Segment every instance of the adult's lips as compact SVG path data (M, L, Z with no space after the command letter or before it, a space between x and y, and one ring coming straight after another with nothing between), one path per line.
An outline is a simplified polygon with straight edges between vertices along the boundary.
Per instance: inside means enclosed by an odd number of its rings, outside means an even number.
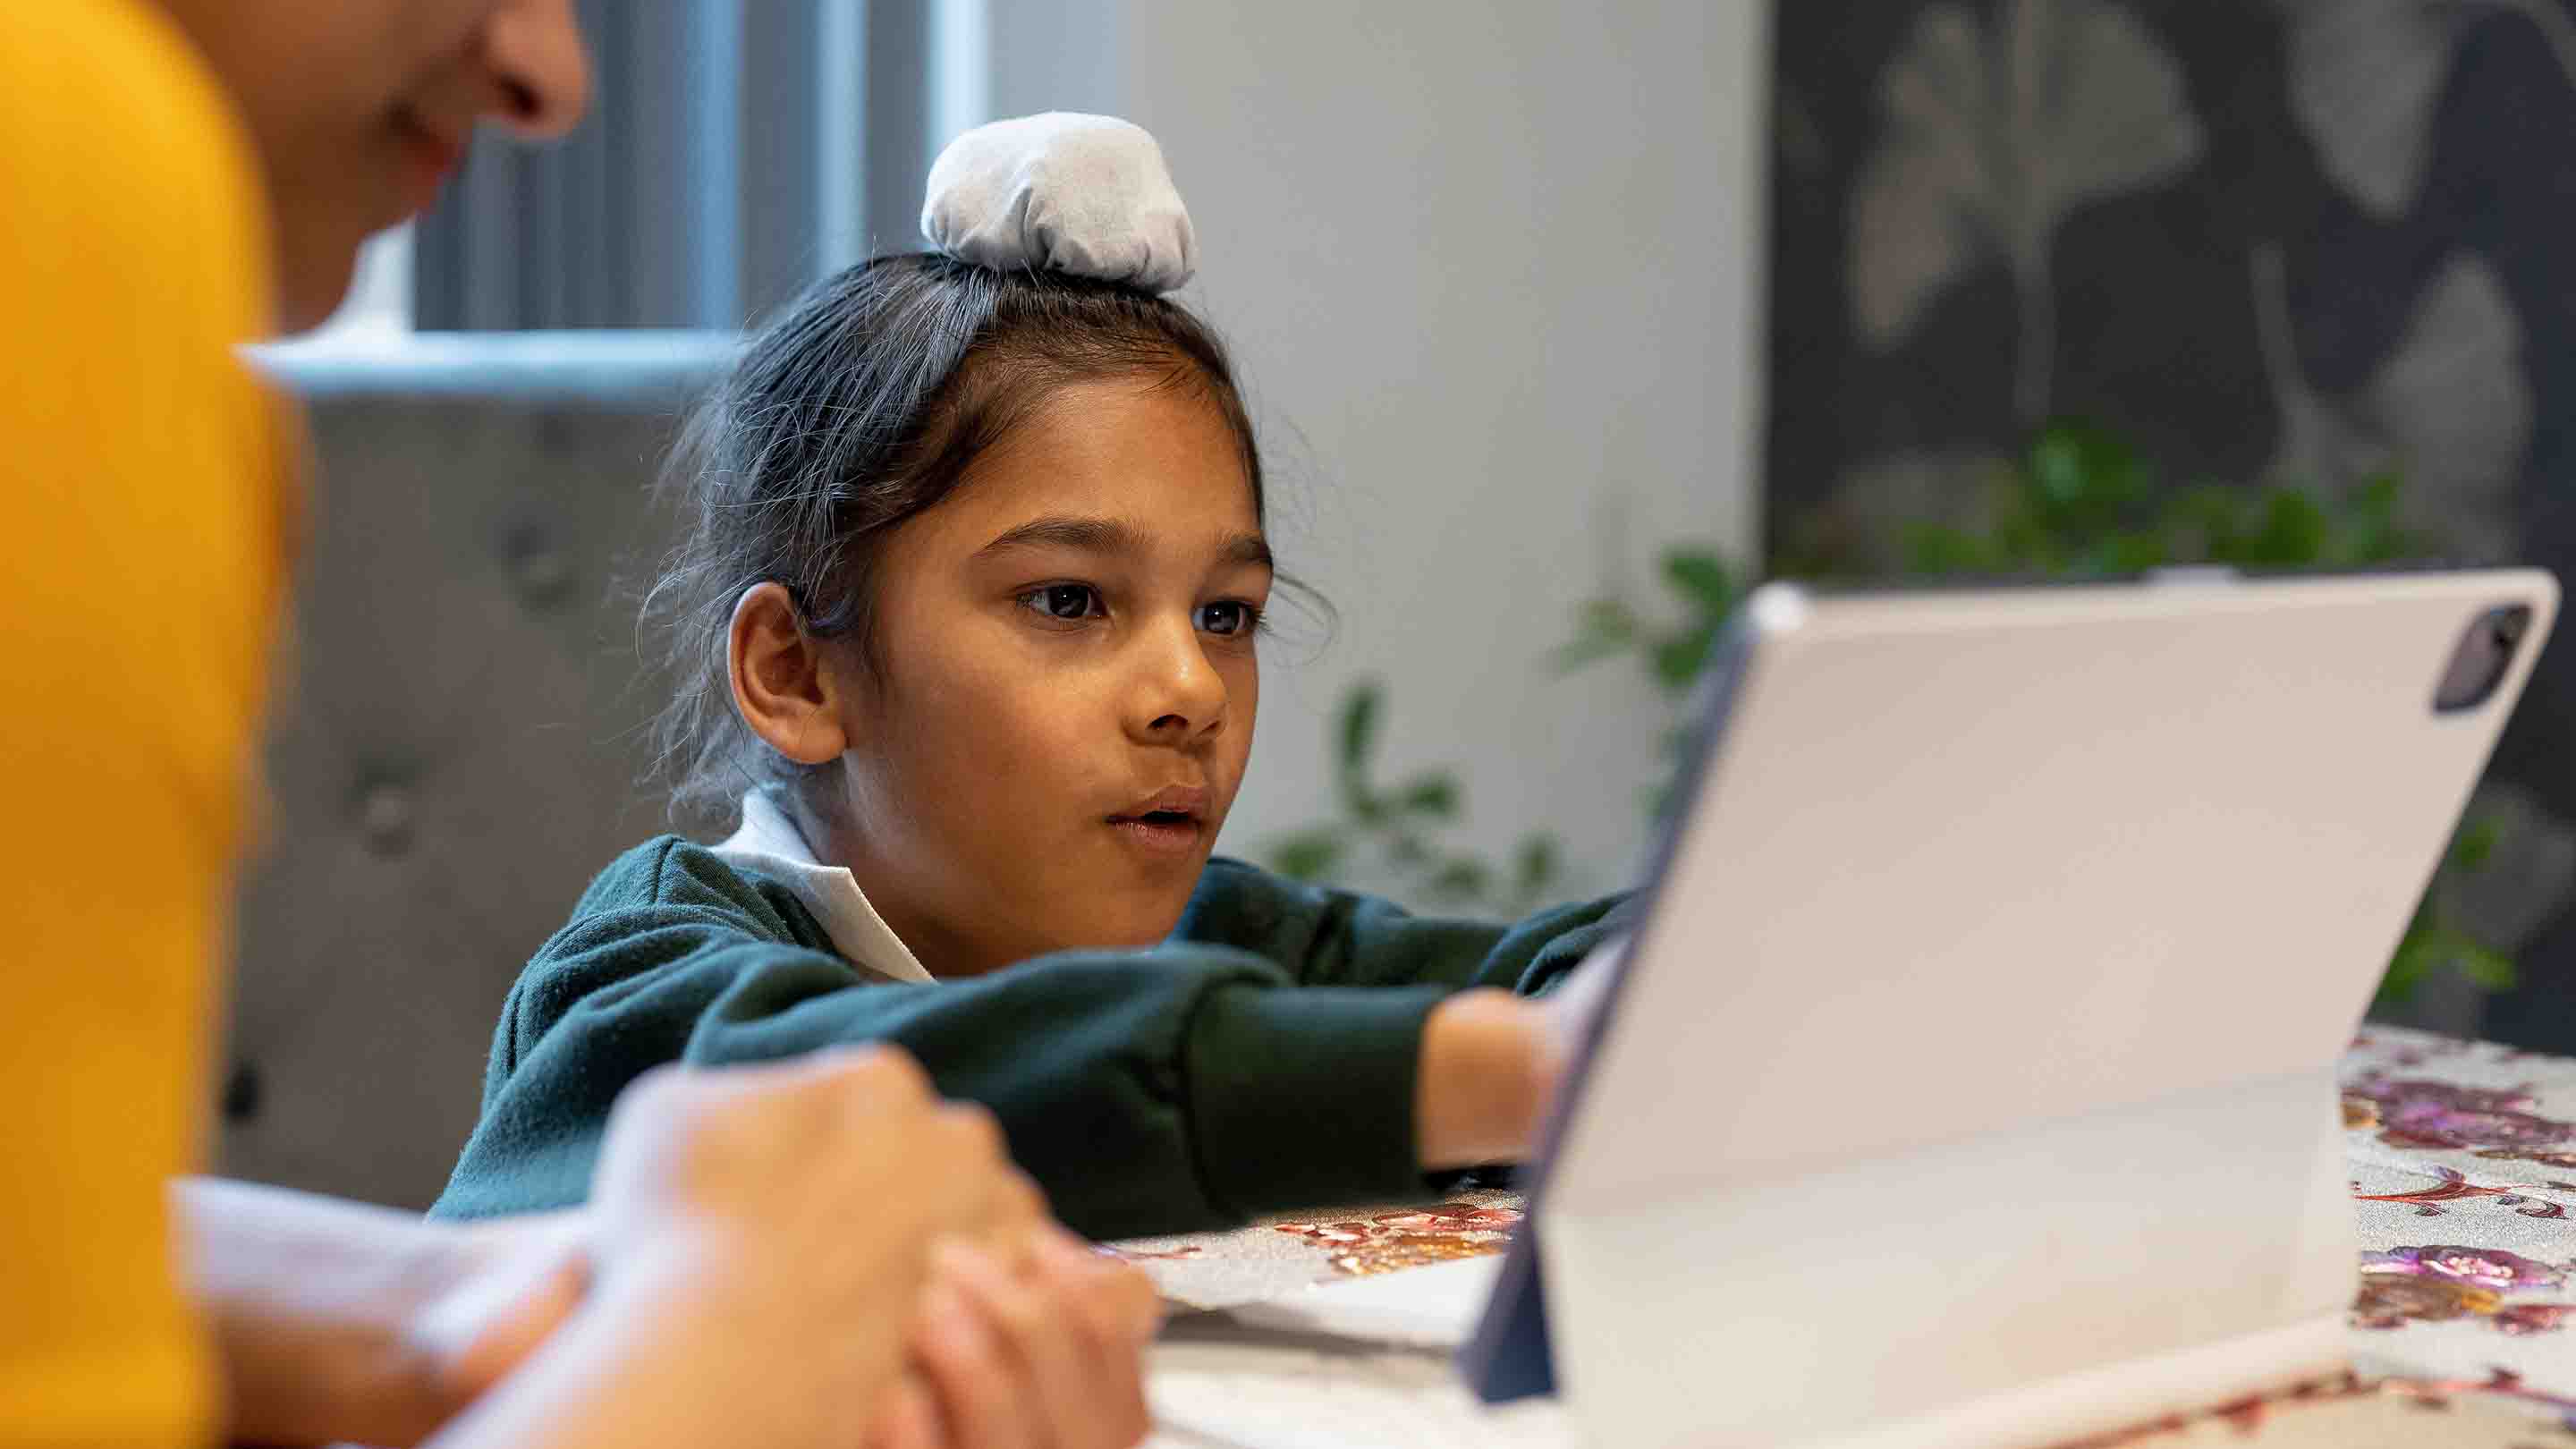
M438 191L463 162L471 127L461 131L437 125L419 112L406 108L396 114L396 127L402 140L406 199L414 210L426 210L436 199Z

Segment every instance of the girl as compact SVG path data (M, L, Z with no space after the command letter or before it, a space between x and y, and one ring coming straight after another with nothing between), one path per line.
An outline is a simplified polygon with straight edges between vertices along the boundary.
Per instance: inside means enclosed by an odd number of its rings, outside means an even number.
M1057 116L991 126L960 141L935 167L925 228L953 254L884 255L821 284L758 340L693 425L679 470L694 528L653 598L682 680L661 725L683 804L738 811L739 829L713 850L665 835L612 862L514 986L495 1037L480 1121L437 1211L474 1216L580 1202L617 1088L658 1062L764 1059L871 1040L916 1053L942 1093L986 1103L1065 1223L1099 1238L1213 1228L1266 1211L1423 1194L1429 1172L1521 1156L1552 1093L1566 1033L1529 995L1552 985L1612 933L1612 900L1558 909L1511 926L1416 918L1381 900L1297 884L1209 853L1243 778L1259 694L1257 639L1274 585L1259 451L1225 351L1203 323L1159 293L1187 278L1192 236L1150 137L1123 123Z

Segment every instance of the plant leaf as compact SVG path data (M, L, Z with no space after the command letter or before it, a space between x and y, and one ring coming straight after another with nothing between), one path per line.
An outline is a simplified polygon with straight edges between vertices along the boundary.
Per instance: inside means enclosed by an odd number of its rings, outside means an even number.
M1677 548L1665 553L1662 568L1673 588L1709 616L1721 617L1732 609L1740 593L1731 571L1714 553L1700 549Z
M1592 599L1578 606L1575 636L1555 651L1550 662L1559 672L1569 672L1636 647L1641 631L1638 619L1624 603L1609 599Z
M1515 891L1518 898L1525 904L1533 902L1554 883L1558 867L1557 856L1558 848L1554 838L1544 834L1531 834L1523 839L1517 850Z
M1354 682L1345 695L1340 712L1339 737L1339 762L1342 769L1354 775L1364 775L1366 766L1375 749L1377 724L1382 700L1382 685L1372 677Z
M2401 952L2391 963L2373 996L2372 1009L2382 1011L2402 1006L2411 1001L2421 982L2423 971L2406 953Z
M2491 815L2475 818L2463 824L2450 849L2447 860L2448 866L2465 871L2482 869L2492 855L2502 835L2503 826L2500 818Z
M2463 941L2452 957L2454 965L2475 984L2489 992L2511 991L2518 983L2518 972L2512 959L2485 946Z
M1709 655L1720 626L1717 621L1711 620L1658 643L1653 650L1652 661L1654 674L1659 684L1669 692L1683 692L1698 678Z
M1375 678L1363 678L1350 686L1340 707L1338 726L1338 781L1347 811L1362 823L1373 823L1383 818L1387 810L1371 785L1369 765L1375 750L1384 687Z
M2144 469L2129 446L2107 430L2086 422L2061 420L2044 428L2030 447L2027 464L2031 486L2050 509L2078 517L2102 517L2139 497L2145 490Z
M2123 531L2110 534L2096 547L2094 563L2098 570L2111 573L2135 573L2162 566L2171 561L2171 551L2164 536L2160 533L2143 531Z
M1491 870L1483 861L1470 857L1461 856L1450 859L1434 870L1425 882L1425 893L1433 899L1454 902L1470 901L1483 896L1488 885Z
M2418 959L2419 976L2438 966L2448 965L2485 991L2510 990L2519 977L2511 958L2454 928L2436 924L2424 930L2410 942Z
M1908 572L1925 575L2000 572L1996 547L1988 539L1961 529L1943 525L1918 523L1905 526L1899 534Z
M2437 958L2424 928L2412 927L2395 952L2374 998L2374 1007L2381 1008L2399 1006L2411 1000Z
M2252 542L2252 555L2244 562L2274 566L2302 566L2316 564L2323 554L2327 528L2325 513L2313 497L2297 488L2281 487L2270 490L2266 502L2261 531Z
M2181 491L2167 500L2157 523L2167 537L2171 562L2221 562L2237 557L2246 528L2242 520L2248 503L2242 491L2221 484L2205 483Z
M1417 777L1405 786L1397 800L1397 808L1405 813L1445 820L1455 816L1461 789L1454 776L1445 771L1435 771Z
M1329 878L1346 853L1347 842L1339 831L1331 827L1315 827L1273 843L1269 853L1272 868L1282 875L1301 881L1315 881Z

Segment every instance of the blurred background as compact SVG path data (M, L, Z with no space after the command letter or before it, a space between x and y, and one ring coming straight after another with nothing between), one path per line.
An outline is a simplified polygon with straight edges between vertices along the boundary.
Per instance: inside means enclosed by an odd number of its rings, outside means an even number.
M434 1196L470 1123L502 993L596 869L663 823L644 793L633 597L669 534L647 491L681 410L758 320L813 279L879 250L911 249L928 161L959 130L994 117L1063 108L1127 115L1160 138L1199 228L1204 266L1186 296L1235 346L1274 471L1274 544L1339 610L1338 629L1291 621L1270 661L1253 771L1221 849L1440 909L1496 911L1627 884L1646 841L1706 642L1751 580L1975 572L2080 574L2203 559L2286 567L2441 558L2558 561L2576 542L2545 481L2569 470L2570 292L2549 270L2576 220L2572 0L2281 0L2226 8L2142 0L1650 0L1607 7L1222 0L598 0L584 5L601 98L571 144L534 154L484 140L436 212L376 242L343 314L268 360L305 399L320 446L315 528L273 764L279 818L247 907L224 1110L227 1171L413 1205ZM2546 744L2576 709L2576 668L2557 646L2392 967L2383 1012L2452 1030L2576 1052L2576 774Z

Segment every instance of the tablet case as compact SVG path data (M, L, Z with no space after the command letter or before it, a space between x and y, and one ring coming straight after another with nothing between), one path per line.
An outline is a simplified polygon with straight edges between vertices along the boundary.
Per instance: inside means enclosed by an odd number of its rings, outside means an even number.
M2043 1444L2339 1367L2354 1265L2332 1068L2547 635L2557 591L2545 573L2506 571L1834 598L1771 585L1749 599L1713 673L1703 735L1651 874L1644 920L1525 1179L1532 1215L1461 1364L1488 1399L1559 1390L1593 1442L1854 1446ZM2431 710L2432 685L2462 628L2496 603L2528 604L2534 621L2494 698L2458 715Z

